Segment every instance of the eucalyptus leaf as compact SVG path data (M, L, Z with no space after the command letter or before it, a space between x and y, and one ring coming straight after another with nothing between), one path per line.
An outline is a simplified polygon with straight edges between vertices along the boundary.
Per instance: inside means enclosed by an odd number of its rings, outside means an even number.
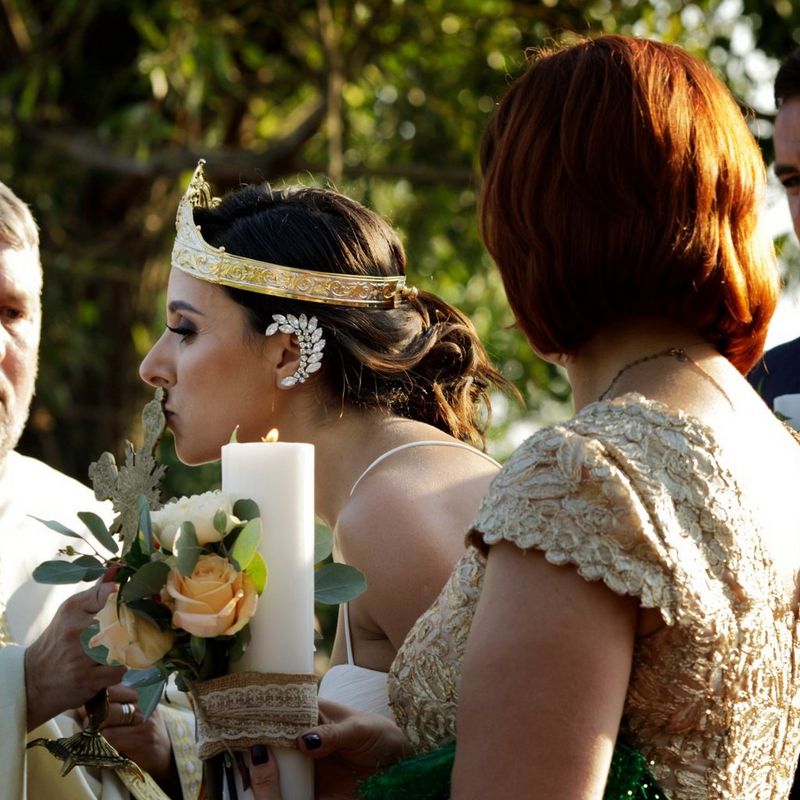
M153 552L153 542L152 523L149 506L147 499L144 495L139 495L138 499L139 521L139 528L143 535L144 545L143 552L148 554Z
M119 544L112 536L101 517L92 512L78 512L77 516L86 526L95 538L105 549L114 554L119 553Z
M228 514L221 508L216 511L213 522L214 527L218 532L224 536L227 532Z
M122 679L122 683L129 688L137 688L165 682L164 671L155 665L146 669L137 670L135 669L128 669Z
M314 562L316 564L324 560L331 555L333 547L333 537L330 528L324 523L318 520L315 524L315 539Z
M69 537L80 539L85 541L84 537L80 534L54 520L47 520L31 515L30 516L43 524L52 530Z
M162 681L156 683L139 686L136 689L138 697L138 704L140 710L146 718L150 716L157 707L166 686L166 681Z
M238 443L238 433L239 425L236 425L232 432L228 443Z
M162 604L148 597L140 599L126 602L127 607L135 614L153 624L161 630L170 630L172 614L169 608Z
M228 658L230 662L238 661L243 655L247 648L251 639L251 635L250 624L246 624L236 635L233 643L228 653Z
M202 551L202 548L198 542L194 525L190 522L183 522L176 536L173 549L176 559L176 564L178 569L183 575L187 576L191 575Z
M51 585L63 585L75 583L86 580L94 580L104 573L95 574L93 568L79 563L60 560L49 560L38 565L33 571L32 576L36 582ZM87 577L87 573L94 574L94 577Z
M257 504L251 499L247 498L243 498L238 500L234 503L233 510L234 516L243 521L255 519L260 516L260 511Z
M73 564L78 565L86 569L83 581L93 581L105 575L108 566L102 561L94 556L88 555L82 555L73 560Z
M353 600L366 590L366 579L360 571L349 565L338 563L331 563L324 565L315 571L315 601L324 604L332 605Z
M90 639L100 631L99 623L95 622L80 633L80 639L84 652L94 661L105 666L109 664L108 658L109 650L103 645L92 647L89 644Z
M256 552L245 570L244 570L252 580L259 595L263 592L268 580L268 569L266 563L260 553Z
M122 588L121 595L123 601L128 602L146 598L159 593L166 582L170 569L165 562L148 562L138 569Z
M192 656L197 664L202 664L206 653L206 640L202 637L192 635L190 641L190 648Z
M261 537L261 526L260 519L256 518L249 520L245 526L239 533L230 554L231 559L235 561L241 571L246 569L257 552L257 548Z

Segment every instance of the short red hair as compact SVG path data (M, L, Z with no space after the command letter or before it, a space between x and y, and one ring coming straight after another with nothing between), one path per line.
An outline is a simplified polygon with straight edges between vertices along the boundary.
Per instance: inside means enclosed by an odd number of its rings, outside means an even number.
M692 326L745 373L762 353L767 326L775 307L779 283L773 245L759 228L758 214L767 180L762 155L734 98L707 66L675 45L612 35L536 52L524 74L512 84L489 123L482 144L481 230L486 244L501 272L510 304L532 345L541 352L574 354L606 325L635 317L668 316Z

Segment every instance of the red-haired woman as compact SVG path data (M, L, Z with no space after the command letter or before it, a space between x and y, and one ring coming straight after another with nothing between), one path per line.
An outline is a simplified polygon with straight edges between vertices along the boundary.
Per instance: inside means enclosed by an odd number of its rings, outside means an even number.
M451 798L603 798L616 745L646 763L671 800L785 798L800 748L798 581L800 566L800 446L742 377L760 355L779 287L772 248L758 227L765 177L761 154L734 99L708 67L675 46L632 38L605 36L539 52L500 102L483 141L481 222L486 243L501 272L511 306L536 353L565 367L574 390L575 418L539 432L521 446L494 480L470 533L471 545L439 599L410 632L391 669L390 696L397 721L416 750L426 751L458 736ZM316 752L325 756L342 735L320 727ZM651 784L639 796L665 796Z

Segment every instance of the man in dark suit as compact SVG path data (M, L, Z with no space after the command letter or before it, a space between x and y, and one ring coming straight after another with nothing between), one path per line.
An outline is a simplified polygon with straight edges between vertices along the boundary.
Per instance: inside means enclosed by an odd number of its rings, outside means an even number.
M800 47L786 59L779 70L774 85L775 100L778 111L774 129L775 173L785 188L795 231L800 238ZM789 420L793 427L800 430L800 337L769 350L747 377L770 407Z

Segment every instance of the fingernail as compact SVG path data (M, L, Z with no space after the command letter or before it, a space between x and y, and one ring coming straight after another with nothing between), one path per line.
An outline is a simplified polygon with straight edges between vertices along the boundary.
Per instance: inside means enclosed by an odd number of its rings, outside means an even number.
M268 748L264 745L259 744L252 747L251 750L251 760L253 764L257 765L266 764L269 760L269 753Z
M308 750L315 750L319 749L322 745L321 737L318 734L310 733L302 736L305 745Z

